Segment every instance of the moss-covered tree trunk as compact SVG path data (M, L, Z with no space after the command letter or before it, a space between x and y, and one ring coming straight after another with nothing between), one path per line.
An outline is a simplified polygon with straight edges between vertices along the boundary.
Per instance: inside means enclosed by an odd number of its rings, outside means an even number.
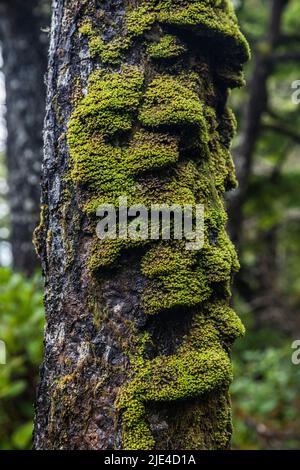
M45 357L38 396L35 429L35 448L40 449L221 449L230 447L231 417L228 389L232 376L229 354L231 344L243 331L243 326L229 305L232 274L238 267L235 251L225 231L226 217L223 201L224 192L235 187L235 176L229 149L235 125L234 119L226 104L229 89L242 83L241 65L248 57L247 44L239 31L231 5L226 0L152 1L123 0L97 1L55 0L54 4L50 54L43 182L43 202L41 223L36 233L36 243L42 259L46 282L46 316ZM128 204L181 204L205 204L205 242L202 250L187 250L183 240L98 240L96 233L96 208L103 203L117 205L119 196L127 197Z
M48 35L41 29L48 27L50 22L50 0L0 0L0 42L2 49L6 94L6 117L7 131L6 154L9 193L8 198L10 209L10 238L14 269L19 270L30 276L39 265L32 241L33 231L39 220L40 182L43 142L42 135L45 111L45 99L46 89L44 79L47 66Z

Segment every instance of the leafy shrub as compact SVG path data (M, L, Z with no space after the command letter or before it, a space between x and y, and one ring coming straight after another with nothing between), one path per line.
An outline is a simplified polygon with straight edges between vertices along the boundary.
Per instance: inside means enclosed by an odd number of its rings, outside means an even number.
M234 354L235 379L231 388L234 417L234 435L233 444L235 448L246 449L263 449L278 448L285 449L299 447L300 439L300 425L299 421L300 411L299 395L300 383L300 366L293 365L291 359L292 354L291 343L286 340L281 345L276 347L268 346L263 349L248 349L247 344L244 351L240 350ZM255 332L250 332L250 336L255 336Z
M36 275L30 280L25 279L21 274L16 274L6 268L0 268L0 339L5 342L7 354L7 365L0 365L0 449L25 449L31 447L33 407L39 365L42 359L43 320L44 314L42 296L42 285L40 276Z

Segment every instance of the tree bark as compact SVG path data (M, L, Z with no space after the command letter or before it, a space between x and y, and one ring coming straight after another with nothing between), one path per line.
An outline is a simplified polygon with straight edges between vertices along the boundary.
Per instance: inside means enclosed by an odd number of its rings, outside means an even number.
M231 418L228 388L231 380L230 347L235 338L243 333L243 325L229 305L232 274L239 268L235 251L225 231L224 192L236 185L229 148L235 122L226 106L228 89L241 84L241 65L248 57L247 45L238 28L234 14L226 1L214 7L215 1L172 2L115 0L99 2L94 0L78 1L54 0L53 11L48 86L44 165L42 181L42 218L35 238L44 269L46 317L45 354L36 406L35 449L226 449L230 446ZM136 241L98 240L96 233L96 208L103 203L117 204L119 196L128 197L128 205L143 204L148 208L152 203L205 205L205 243L201 251L187 251L183 241L141 240Z
M50 6L46 0L30 0L25 2L21 0L0 1L0 38L4 63L3 68L5 78L6 96L6 116L7 132L6 155L8 174L10 216L11 226L10 237L14 269L31 275L39 265L32 241L33 231L39 220L40 190L40 178L43 142L42 134L45 109L45 90L44 76L46 72L48 37L40 28L48 26L50 18Z

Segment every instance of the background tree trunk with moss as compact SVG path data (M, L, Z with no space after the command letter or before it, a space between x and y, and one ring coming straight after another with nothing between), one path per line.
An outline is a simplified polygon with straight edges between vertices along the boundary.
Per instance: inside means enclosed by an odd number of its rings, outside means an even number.
M225 231L226 217L223 200L224 192L235 187L234 170L229 149L235 126L234 118L226 105L228 90L243 83L241 67L248 57L247 45L238 28L231 5L226 1L175 1L64 1L54 0L51 36L44 160L42 217L35 237L45 276L45 298L47 322L45 341L45 356L36 406L35 445L37 449L223 449L230 447L231 417L228 390L232 375L229 353L233 340L243 333L243 325L229 305L232 275L238 268L236 253ZM202 250L186 250L185 240L98 240L96 233L96 208L103 203L117 206L119 197L127 198L128 205L175 204L205 204L205 240Z
M44 80L47 64L48 35L42 28L49 27L50 19L50 3L46 0L0 0L0 39L3 55L3 70L5 78L6 98L6 119L7 129L6 158L8 174L8 185L9 191L8 200L10 208L10 239L12 250L13 265L15 269L31 275L39 264L32 241L33 231L39 220L40 188L40 181L43 141L42 134L45 110L45 96L46 90Z

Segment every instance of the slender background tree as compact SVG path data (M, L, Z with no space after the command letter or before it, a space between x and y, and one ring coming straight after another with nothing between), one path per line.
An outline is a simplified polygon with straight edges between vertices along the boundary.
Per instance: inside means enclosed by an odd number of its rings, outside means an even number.
M238 142L233 151L239 183L239 189L229 194L230 233L242 259L242 268L236 279L236 285L240 294L251 306L257 327L271 324L283 331L299 331L299 323L296 311L298 307L296 298L287 300L284 293L287 284L282 274L285 270L284 265L290 261L285 258L285 246L291 243L290 232L295 230L297 223L294 209L293 186L297 179L297 169L294 165L294 156L300 142L300 135L298 131L299 113L291 98L293 90L291 86L299 70L300 58L299 48L300 37L297 33L299 26L297 4L294 0L271 0L263 5L260 1L258 10L261 15L261 25L254 33L250 31L255 15L241 5L241 18L245 13L245 29L251 45L253 58L248 74L248 83L237 111L241 130ZM257 257L252 267L242 258L249 253L249 242L251 246L250 251L256 251ZM275 205L281 205L282 209L279 213ZM243 105L246 97L247 105ZM264 193L262 198L262 185Z
M42 133L45 110L45 89L44 76L46 72L47 60L48 34L41 29L49 27L50 17L50 3L46 0L0 0L0 40L2 49L6 94L6 123L7 129L6 158L8 174L8 185L9 191L8 198L10 209L10 239L12 251L13 265L15 269L31 275L39 265L32 241L32 233L39 220L40 178L43 142Z

